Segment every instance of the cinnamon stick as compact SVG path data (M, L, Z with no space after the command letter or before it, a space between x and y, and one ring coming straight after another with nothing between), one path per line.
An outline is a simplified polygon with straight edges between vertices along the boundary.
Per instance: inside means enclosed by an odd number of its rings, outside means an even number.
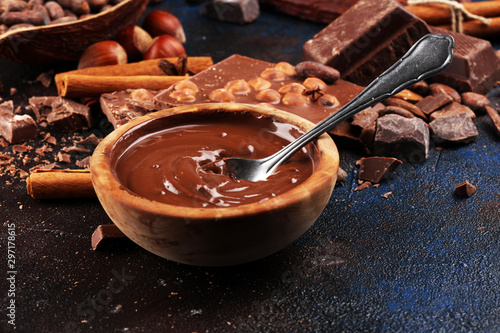
M97 97L104 93L108 93L130 89L144 88L150 90L160 90L165 89L178 82L186 79L186 76L149 76L145 75L135 76L100 76L72 74L63 74L56 83L58 92L61 97L71 98L92 97Z
M414 5L406 6L406 9L431 25L442 25L451 23L451 14L450 7L445 4L437 4ZM492 1L483 1L462 3L465 9L471 13L477 15L489 18L494 17L500 17L500 1L490 0ZM466 15L463 20L467 20Z
M164 76L165 74L158 64L163 59L152 59L133 63L114 65L87 68L69 71L62 73L56 75L56 78L68 74L92 75L101 76L134 76L141 75ZM211 57L187 57L187 66L190 71L194 73L197 73L208 68L213 65L213 61ZM162 58L174 64L175 64L179 58L176 57Z
M474 36L480 38L485 38L497 36L500 34L500 17L491 17L491 24L487 25L477 20L467 21L468 22L463 22L462 27L463 30L462 33L467 35ZM450 30L452 25L443 25L438 27L443 29ZM499 4L500 6L500 1L497 1Z
M68 169L64 170L48 170L38 169L31 173L27 180L27 193L35 199L49 199L72 198L91 198L96 196L91 180L90 171L85 169L77 170Z

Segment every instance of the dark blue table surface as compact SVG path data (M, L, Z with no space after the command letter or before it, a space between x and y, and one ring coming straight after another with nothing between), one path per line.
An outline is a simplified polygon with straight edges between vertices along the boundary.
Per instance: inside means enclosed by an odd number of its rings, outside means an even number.
M125 245L102 252L90 250L90 235L98 225L111 223L96 199L35 201L26 194L24 181L15 180L12 185L4 185L7 178L1 176L0 209L3 222L0 247L3 258L3 270L7 272L7 224L14 223L16 227L16 329L7 324L7 315L0 316L0 332L27 332L500 332L500 141L487 117L478 116L479 138L471 144L439 150L432 145L429 158L421 164L405 163L378 187L357 191L357 169L354 162L362 156L348 149L342 149L340 165L349 175L343 185L336 187L328 205L313 227L296 242L274 255L249 264L222 268L191 267L162 259L132 244ZM281 14L265 6L256 22L244 26L218 22L199 15L199 6L187 6L182 0L164 2L154 7L171 11L182 20L187 36L186 52L193 56L212 56L216 62L236 53L272 62L283 61L300 63L302 44L325 26ZM0 75L5 84L19 86L21 93L13 97L22 103L30 96L32 85L26 83L48 67L18 65L1 60ZM454 186L466 180L475 185L478 191L468 199L454 195ZM8 284L1 278L2 314L6 313ZM1 97L9 98L7 91ZM387 198L381 196L392 191Z

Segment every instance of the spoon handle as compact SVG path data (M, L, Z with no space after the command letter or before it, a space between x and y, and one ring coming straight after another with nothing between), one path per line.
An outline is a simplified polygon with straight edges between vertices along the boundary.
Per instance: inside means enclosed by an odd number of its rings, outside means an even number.
M417 82L428 78L439 73L448 67L452 60L453 54L454 41L452 37L448 35L434 34L427 34L415 43L405 55L373 81L358 95L336 112L316 125L314 128L307 132L284 148L276 154L272 156L276 163L280 164L285 161L302 147L323 133L331 129L336 125L360 111L377 103L393 95Z

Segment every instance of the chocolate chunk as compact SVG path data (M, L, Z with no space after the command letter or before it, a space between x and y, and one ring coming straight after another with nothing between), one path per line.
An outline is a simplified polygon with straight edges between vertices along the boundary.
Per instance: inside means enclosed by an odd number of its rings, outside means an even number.
M215 19L222 21L237 23L242 24L249 23L257 19L260 13L259 3L258 0L213 0L202 6L201 11L202 14Z
M375 136L376 130L376 121L374 121L367 127L363 128L359 136L359 140L361 141L368 153L370 153L370 152L373 147L373 141Z
M337 185L343 185L347 178L347 172L341 168L339 167L337 175L336 184Z
M0 108L0 135L11 144L31 139L37 136L38 130L37 125L31 116L27 115L19 115L13 113L13 105L11 101L4 102Z
M91 121L90 108L87 106L65 98L57 98L52 104L52 111L47 116L47 120L49 124L63 131L75 131L91 127Z
M476 191L476 187L470 183L466 180L465 181L455 186L455 193L460 196L464 196L469 197Z
M429 125L432 131L434 141L439 143L443 142L460 143L467 143L476 139L478 135L478 131L471 118L465 113L460 113L444 117L441 117L430 122Z
M366 128L372 124L379 116L379 112L385 108L384 104L379 103L374 106L368 108L354 115L351 124L355 126L357 126L363 129Z
M120 91L101 95L100 99L100 103L102 111L113 126L115 128L116 128L134 119L144 115L156 109L153 100L154 94L144 89L137 89L133 90Z
M55 101L59 99L61 97L55 96L35 96L30 98L29 99L29 103L31 107L31 109L35 114L37 120L39 121L47 116L52 110L52 105Z
M395 158L389 157L382 157L374 156L372 157L362 158L355 163L359 166L359 170L358 177L359 179L373 183L379 183L383 179L388 177L395 171L398 166L403 162Z
M92 250L101 250L110 247L111 245L120 244L124 242L128 242L129 240L126 235L122 233L120 229L113 224L107 225L99 225L96 229L92 235Z
M412 91L413 91L418 94L423 96L428 95L429 91L429 86L427 82L425 81L419 81L411 86L411 87L408 88Z
M452 87L459 92L470 91L484 94L490 91L494 86L496 81L500 79L500 62L490 42L486 40L442 29L431 27L432 32L451 35L455 41L453 60L449 67L439 74L429 79L429 82L436 82L443 83Z
M486 106L486 109L489 116L493 122L496 132L500 137L500 116L498 112L495 108L488 106Z
M330 66L340 71L341 77L357 84L365 86L373 80L405 54L416 41L429 32L427 25L421 20L407 10L396 1L392 0L382 0L378 1L366 0L360 0L348 10L303 45L303 59L316 61Z
M423 100L417 103L416 106L420 108L426 115L430 115L431 113L444 106L452 102L453 100L451 96L445 93L441 92L441 93L434 95L430 95L426 96Z
M373 154L380 156L388 156L393 157L413 163L423 162L427 158L429 149L429 130L426 123L422 119L415 117L410 119L394 114L390 114L377 119L377 126L373 146Z
M467 114L471 119L475 119L476 117L475 113L469 108L466 106L456 102L451 102L453 103L448 104L439 110L436 111L432 113L431 114L429 118L431 121L436 119L442 117L448 116L456 114L463 113Z

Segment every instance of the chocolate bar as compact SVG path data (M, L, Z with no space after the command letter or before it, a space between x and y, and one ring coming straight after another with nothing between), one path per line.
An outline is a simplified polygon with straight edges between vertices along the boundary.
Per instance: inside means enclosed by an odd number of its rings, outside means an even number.
M327 84L323 81L316 78L301 78L296 75L295 66L282 62L275 64L239 55L233 55L205 70L167 89L155 96L154 100L157 109L161 109L185 104L228 101L233 102L256 104L264 104L279 109L290 112L316 123L333 113L353 98L361 91L362 87L343 80L338 80L331 84Z
M101 109L113 126L115 128L116 128L134 119L154 110L153 98L156 93L143 89L137 89L133 90L128 90L105 94L101 95L100 100Z
M28 140L36 137L38 130L36 123L30 115L22 115L14 114L13 104L12 101L8 101L0 104L0 134L4 139L10 143L15 143Z
M316 61L330 66L340 71L342 78L359 85L366 86L407 52L416 41L429 32L427 24L408 11L395 0L382 0L378 1L366 0L361 0L353 6L303 45L303 59Z
M439 74L429 79L429 82L439 82L451 86L459 92L470 91L484 94L490 91L495 85L496 81L500 79L500 62L490 42L482 39L442 29L431 27L431 32L451 35L455 41L454 53L453 60L449 67Z
M423 100L417 103L416 106L420 108L426 115L430 115L431 113L444 106L452 102L453 100L448 94L440 92L439 94L426 96Z

